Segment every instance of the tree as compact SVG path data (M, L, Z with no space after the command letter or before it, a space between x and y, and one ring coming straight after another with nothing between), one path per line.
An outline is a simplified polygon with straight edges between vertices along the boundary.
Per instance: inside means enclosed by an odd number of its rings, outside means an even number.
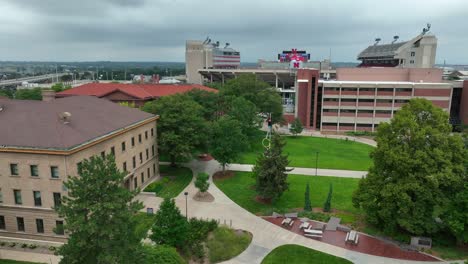
M180 211L175 204L174 200L169 198L165 198L161 204L159 209L155 216L155 220L154 224L152 228L152 233L150 237L151 240L160 245L166 245L175 247L180 248L184 245L189 229L188 223L185 217L181 215Z
M260 154L253 169L253 175L256 180L256 185L255 187L257 192L262 198L267 199L275 200L281 196L284 191L288 189L287 176L287 172L292 170L285 168L289 164L288 157L289 156L281 154L286 143L284 141L277 133L273 133L272 137L271 148L267 149L264 154Z
M220 91L222 96L231 96L242 97L251 102L257 107L257 112L260 113L267 114L271 113L273 124L282 121L283 110L281 97L278 92L267 83L257 79L257 77L253 74L242 74L233 79L227 81L224 86L221 87Z
M227 114L238 121L239 121L241 132L250 139L257 139L256 135L258 134L258 130L261 126L262 121L257 113L257 109L255 105L251 102L242 97L233 97L228 100L228 108L226 112Z
M71 235L66 243L57 251L63 257L60 263L132 263L139 253L141 237L137 236L136 228L138 223L134 217L143 206L140 201L133 201L136 193L123 188L125 174L117 169L113 157L109 155L104 158L95 156L81 162L80 171L80 177L70 177L64 184L68 191L68 195L63 197L61 205L56 209L60 217L65 219L64 230Z
M33 89L21 89L16 91L15 95L15 99L24 100L42 100L42 93L41 88L35 88Z
M51 86L51 88L53 91L57 93L72 88L70 85L64 85L64 84L60 82L61 83L57 83ZM66 75L64 76L69 76L67 75Z
M191 158L196 148L204 146L207 139L205 122L202 117L202 107L189 96L185 94L178 94L164 97L157 100L145 103L142 110L151 113L160 115L158 125L159 147L162 153L169 155L172 167L178 159Z
M225 165L235 160L246 147L246 137L242 134L241 127L238 121L234 119L229 116L223 116L217 121L212 124L210 139L210 154L218 161L222 164L224 174L225 170Z
M142 259L145 259L138 263L147 264L186 264L185 260L179 255L175 248L168 246L161 245L157 246L144 245L142 253L143 253ZM132 262L135 263L137 262Z
M323 207L323 211L326 212L330 212L331 210L331 206L332 194L333 190L332 189L332 184L330 184L329 190L326 201L325 202Z
M312 208L310 198L310 190L309 181L306 186L305 196L305 200L304 209L306 211L312 211Z
M208 190L209 186L209 181L208 183L209 175L206 173L199 173L197 176L195 183L194 183L197 188L198 188L201 193L205 193Z
M188 95L196 102L202 107L203 116L205 120L210 121L216 120L220 115L219 111L220 97L218 93L211 92L199 89L193 89L185 93Z
M392 232L402 229L417 235L434 233L444 227L435 219L439 218L446 223L454 213L464 209L449 205L464 191L467 180L465 164L467 153L460 136L452 134L448 114L425 99L412 99L398 111L389 123L380 123L376 137L377 147L371 154L374 162L366 178L361 179L358 187L353 196L353 203L355 207L361 207L366 213L367 220L374 225L385 227L385 231Z
M297 136L297 134L299 134L303 131L303 127L301 121L297 118L296 117L291 125L290 129L289 129L291 133L295 136Z

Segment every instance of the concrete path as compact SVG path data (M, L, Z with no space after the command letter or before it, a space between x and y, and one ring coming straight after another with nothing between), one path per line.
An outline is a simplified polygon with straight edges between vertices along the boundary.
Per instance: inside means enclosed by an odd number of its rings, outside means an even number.
M317 173L315 168L307 168L291 167L287 168L294 169L287 174L294 174L314 176L317 174L319 176L331 176L335 177L356 178L361 178L367 176L367 171L361 171L343 170L321 169L317 169ZM254 165L248 164L228 164L227 169L235 171L245 171L249 172L253 170Z
M58 256L47 254L28 252L24 252L16 250L12 250L0 249L0 259L7 259L21 261L25 261L42 263L53 264L58 264L60 260Z
M402 260L374 256L344 249L296 234L266 221L259 217L252 214L241 207L228 198L222 191L215 186L210 178L210 186L208 191L215 197L215 201L211 203L199 202L194 200L193 197L197 191L192 182L179 196L175 198L177 205L185 215L186 209L189 217L216 219L235 228L246 230L253 234L253 239L251 244L243 253L229 261L223 263L250 263L248 264L260 263L267 254L276 247L286 244L296 244L308 247L323 252L350 260L355 263L389 264L434 263L442 263L440 262L422 262ZM207 162L193 161L185 165L192 169L195 174L199 172L205 172L211 175L222 168L217 161L212 160ZM137 197L148 207L153 207L156 211L161 201L161 198L145 194L141 194ZM182 194L188 191L188 208L186 208L186 197Z

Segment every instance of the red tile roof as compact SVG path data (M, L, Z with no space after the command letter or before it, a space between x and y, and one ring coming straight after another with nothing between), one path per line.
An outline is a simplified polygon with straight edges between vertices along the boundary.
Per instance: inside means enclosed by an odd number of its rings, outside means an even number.
M189 91L193 89L199 89L211 92L216 92L218 90L201 85L195 84L133 84L111 83L89 83L74 88L57 93L57 97L63 97L77 95L87 95L99 97L103 97L114 92L119 91L135 98L142 100L161 97Z

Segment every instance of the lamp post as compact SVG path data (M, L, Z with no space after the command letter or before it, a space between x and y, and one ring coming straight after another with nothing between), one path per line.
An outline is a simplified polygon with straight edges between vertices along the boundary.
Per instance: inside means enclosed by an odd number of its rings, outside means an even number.
M315 176L317 176L318 164L318 159L319 151L317 151L316 154L316 164L315 168L316 166L315 172Z
M185 197L186 201L186 218L188 222L188 201L187 203L188 192L184 192Z

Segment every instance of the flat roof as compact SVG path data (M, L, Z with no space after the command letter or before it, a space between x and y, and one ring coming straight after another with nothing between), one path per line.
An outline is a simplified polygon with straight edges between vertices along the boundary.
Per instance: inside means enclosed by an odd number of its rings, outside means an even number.
M342 80L344 81L334 80L319 80L319 83L343 84L391 84L412 85L418 84L431 85L442 85L451 86L451 84L442 82L438 83L422 82L417 82L397 81L350 81Z

